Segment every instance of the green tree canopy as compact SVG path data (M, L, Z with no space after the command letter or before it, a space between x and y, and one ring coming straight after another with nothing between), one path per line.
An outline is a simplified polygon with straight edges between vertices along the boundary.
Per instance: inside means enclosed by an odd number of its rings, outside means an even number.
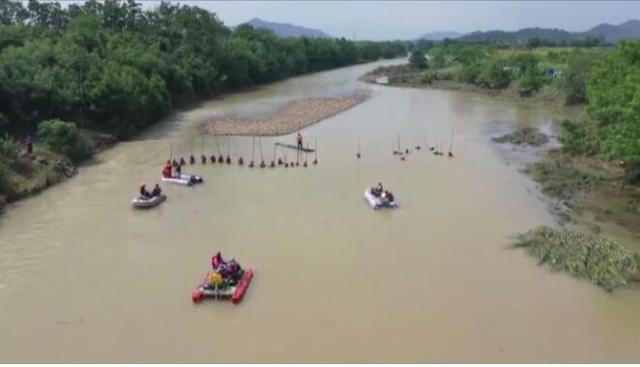
M427 62L425 54L420 50L414 50L411 54L410 59L409 57L409 62L412 67L419 69L426 69L427 67Z
M588 112L597 122L604 152L609 158L622 159L635 168L640 168L640 41L636 40L621 43L613 53L595 67L587 83L587 88L589 101Z

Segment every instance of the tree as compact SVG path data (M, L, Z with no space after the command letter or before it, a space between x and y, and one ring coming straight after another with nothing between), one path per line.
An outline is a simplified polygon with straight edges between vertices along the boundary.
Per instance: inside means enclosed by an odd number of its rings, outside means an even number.
M526 46L531 49L532 48L536 48L541 46L542 42L541 38L537 37L529 37L526 42Z
M230 88L274 81L295 75L406 54L406 42L355 42L344 39L281 38L268 30L242 25L233 30L225 27L215 14L199 7L161 2L157 7L145 9L133 0L89 0L64 6L57 2L30 0L26 6L16 0L0 0L0 132L18 133L35 129L42 120L57 119L73 122L83 129L100 129L126 137L159 120L177 106L196 100L210 97Z
M427 67L427 61L424 53L420 50L414 50L411 54L409 61L410 65L415 68L420 70L428 68Z
M585 52L581 50L575 50L569 57L567 64L567 68L564 73L564 85L565 103L568 105L586 103L587 101L586 82L593 68L600 61L601 53Z
M587 94L589 99L588 112L597 122L603 151L607 157L614 159L621 159L634 169L640 168L640 40L622 42L611 55L606 56L602 62L595 66L587 83Z

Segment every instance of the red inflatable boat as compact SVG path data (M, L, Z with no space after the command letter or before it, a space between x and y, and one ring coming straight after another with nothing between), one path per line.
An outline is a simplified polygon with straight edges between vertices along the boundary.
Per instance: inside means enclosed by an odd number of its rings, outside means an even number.
M245 270L241 268L233 260L228 263L219 261L224 264L220 267L218 262L213 262L213 270L206 273L202 281L191 294L191 298L194 303L200 303L206 298L210 298L227 300L230 299L235 305L241 301L248 289L252 279L254 270L250 268ZM237 268L234 267L232 272L228 272L228 268L223 267L230 264L234 264Z

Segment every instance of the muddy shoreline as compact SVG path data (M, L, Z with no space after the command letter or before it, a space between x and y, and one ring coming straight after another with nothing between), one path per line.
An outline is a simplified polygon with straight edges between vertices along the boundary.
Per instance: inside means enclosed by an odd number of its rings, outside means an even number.
M62 155L51 151L46 148L40 149L37 140L35 152L32 156L22 156L9 164L13 169L10 174L10 179L16 181L14 191L0 196L0 216L21 200L34 196L51 187L63 182L77 175L79 167L91 161L92 157L85 159L79 162L74 162ZM116 145L118 141L114 135L105 133L87 131L92 147L92 156L104 151Z
M588 281L609 291L619 288L638 288L640 277L640 247L637 240L640 236L637 225L640 221L640 187L629 183L624 168L617 164L595 157L576 156L563 152L561 148L553 147L548 143L555 137L550 137L533 128L524 128L490 139L495 143L539 150L532 161L523 164L520 171L536 184L547 207L557 220L555 228L540 226L520 234L513 244L514 248L521 248L554 271L564 271L576 278Z
M367 100L371 94L367 91L360 91L353 94L342 96L303 99L290 102L271 115L258 118L247 118L229 115L214 116L202 122L203 130L208 134L225 136L273 136L284 135L292 133L336 115L349 109Z

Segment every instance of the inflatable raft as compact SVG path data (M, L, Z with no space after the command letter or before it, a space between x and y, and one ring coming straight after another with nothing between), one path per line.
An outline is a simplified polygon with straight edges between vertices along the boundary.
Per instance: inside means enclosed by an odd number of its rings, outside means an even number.
M151 198L147 198L140 196L135 197L131 202L134 208L142 209L151 208L156 206L160 204L166 200L166 195L162 194Z
M288 144L277 142L274 144L277 146L284 147L292 149L299 150L303 152L310 153L314 152L314 149L308 148L303 148L305 147L300 148L299 149L297 145L289 144Z
M370 187L365 190L364 195L365 199L373 209L388 208L397 208L398 206L396 201L389 202L380 197L376 197L372 192L373 187Z
M161 177L161 181L181 185L190 186L194 184L198 184L203 182L204 180L202 177L197 175L181 174L180 177Z
M202 281L192 293L192 301L195 303L199 303L208 298L223 300L230 300L235 304L239 303L243 298L253 278L254 270L250 268L243 271L238 282L231 285L224 284L220 286L211 285L210 280L211 272L207 273Z

